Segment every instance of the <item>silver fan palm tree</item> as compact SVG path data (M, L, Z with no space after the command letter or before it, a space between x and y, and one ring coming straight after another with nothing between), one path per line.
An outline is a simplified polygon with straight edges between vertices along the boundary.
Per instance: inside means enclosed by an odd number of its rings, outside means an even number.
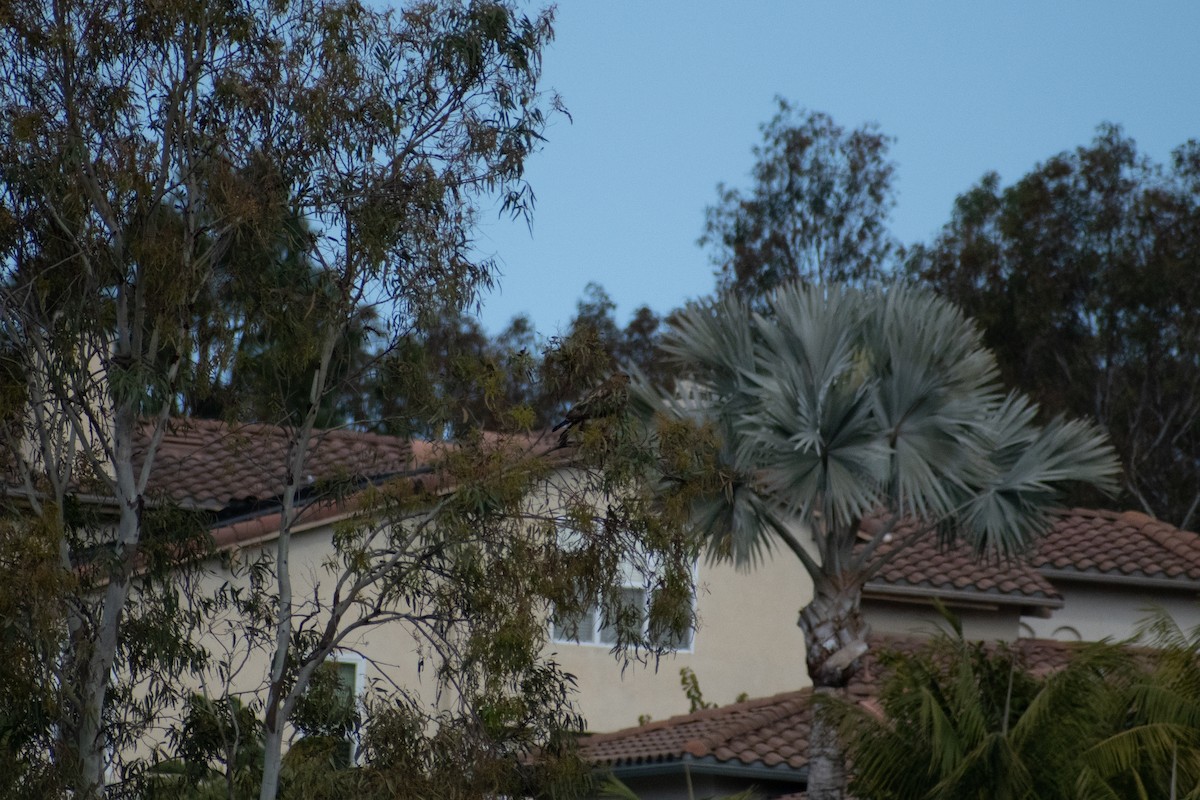
M1007 556L1019 553L1047 529L1063 484L1075 480L1111 488L1118 465L1104 435L1091 424L1061 419L1035 425L1036 406L998 385L996 365L974 325L951 303L907 285L864 290L847 287L794 285L780 289L758 310L733 297L690 307L676 316L663 348L689 391L666 394L637 381L632 396L641 410L663 417L702 422L717 431L719 479L695 509L695 524L707 541L709 556L749 565L774 544L782 544L798 558L813 580L814 596L800 614L809 674L817 692L835 691L850 679L867 649L867 628L860 611L861 588L899 548L881 546L901 520L920 520L921 534L965 539L979 551ZM845 781L835 736L819 719L814 725L810 757L809 798L841 798ZM882 518L867 541L860 538L861 521L871 514Z

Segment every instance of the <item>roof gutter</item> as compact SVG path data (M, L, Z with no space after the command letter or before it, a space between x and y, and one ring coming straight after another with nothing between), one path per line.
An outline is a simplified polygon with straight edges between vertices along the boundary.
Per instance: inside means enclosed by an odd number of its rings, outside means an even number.
M898 585L883 585L868 583L864 588L864 596L872 598L885 598L890 595L908 598L930 599L935 598L960 601L964 603L1006 605L1023 607L1032 606L1059 608L1063 607L1063 600L1059 598L994 594L976 591L939 589L930 587Z
M298 500L291 532L295 533L330 524L352 516L360 509L360 492L371 486L378 486L397 479L415 478L434 473L429 466L366 477L345 499L333 500L317 496L311 492L305 492ZM283 507L280 501L249 512L217 521L209 530L218 551L234 548L262 545L276 538L283 523ZM315 514L310 514L306 517L304 513L315 510Z
M1146 576L1128 575L1047 568L1038 568L1038 572L1046 578L1084 583L1118 585L1144 588L1171 589L1182 592L1200 593L1200 582L1188 579L1159 578Z
M52 495L46 492L36 492L31 494L23 488L10 484L0 485L0 497L31 506L35 499L42 501L53 500ZM111 507L115 513L119 505L114 497L87 493L75 493L69 491L65 494L73 500L83 504L104 507Z
M718 761L713 755L699 758L687 754L680 758L663 762L617 766L599 767L604 771L608 771L618 778L633 777L650 777L681 774L686 777L690 774L753 778L776 781L788 781L807 784L808 766L793 768L784 763L773 766Z

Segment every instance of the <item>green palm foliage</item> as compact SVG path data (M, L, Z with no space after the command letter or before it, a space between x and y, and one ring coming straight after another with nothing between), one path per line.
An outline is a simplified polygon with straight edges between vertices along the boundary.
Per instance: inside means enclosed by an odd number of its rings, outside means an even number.
M1064 668L1046 677L1031 673L1019 648L1001 643L966 643L959 634L938 636L917 652L884 654L880 660L891 672L880 693L878 712L845 702L831 702L826 709L838 719L843 742L854 765L853 793L864 800L946 800L968 797L984 800L1044 800L1135 795L1110 795L1114 789L1091 768L1095 751L1128 722L1128 695L1138 669L1128 652L1104 643L1079 649Z
M962 536L980 552L1010 556L1023 551L1048 525L1062 485L1080 480L1111 489L1117 466L1103 434L1091 424L1059 418L1035 425L1036 407L1019 394L1006 392L997 384L995 363L975 328L953 305L929 293L903 285L879 290L793 285L774 294L762 314L733 296L687 309L675 317L663 350L692 379L694 391L686 396L668 396L640 386L639 399L658 413L713 426L718 444L713 490L696 510L697 527L706 537L709 555L751 565L779 540L792 550L819 583L837 576L859 586L883 565L878 546L901 518L916 517L948 539ZM890 522L867 547L856 546L862 518L882 512Z
M1141 654L1142 669L1127 690L1127 715L1123 725L1087 753L1086 768L1080 778L1080 784L1092 797L1184 800L1200 798L1200 626L1186 632L1164 611L1160 610L1141 624L1138 641L1153 648Z
M827 716L837 722L841 739L854 766L853 793L862 800L945 800L967 797L989 800L1183 800L1200 797L1200 630L1185 633L1162 612L1145 623L1139 642L1155 646L1147 649L1101 643L1078 647L1063 666L1047 675L1032 672L1019 646L965 642L958 628L955 635L941 634L915 652L883 652L879 660L888 673L874 708L835 699L822 704Z
M662 346L674 374L691 378L670 394L635 380L634 400L661 425L688 421L713 440L706 498L694 508L694 520L711 557L750 565L781 542L801 561L814 582L814 598L801 614L810 676L817 688L844 686L867 649L867 628L859 610L861 588L903 544L890 540L901 520L921 520L921 534L965 539L981 554L1006 557L1019 553L1047 529L1064 485L1078 480L1111 490L1118 465L1104 436L1094 425L1058 417L1039 425L1036 405L998 385L996 364L974 325L953 305L929 293L903 285L874 289L794 284L778 290L762 305L752 306L734 296L692 306L675 316ZM859 540L861 521L869 515L881 515L883 523L868 541Z

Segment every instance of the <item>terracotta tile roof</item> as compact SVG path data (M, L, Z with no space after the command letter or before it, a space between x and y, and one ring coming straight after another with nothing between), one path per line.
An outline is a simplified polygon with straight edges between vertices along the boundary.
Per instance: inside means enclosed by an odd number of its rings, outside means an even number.
M1104 510L1073 509L1064 515L1040 543L1029 561L1041 570L1078 573L1081 577L1086 575L1169 580L1183 582L1200 582L1200 535L1180 529L1136 511L1117 512Z
M809 702L809 690L802 690L696 712L611 733L590 736L582 741L583 756L595 763L616 766L670 762L689 756L696 758L711 756L722 762L760 763L773 765L786 762L795 766L803 765L808 739L796 739L798 717L806 715Z
M1183 583L1200 582L1200 536L1137 513L1075 509L1065 514L1026 561L979 561L965 544L943 549L932 536L923 537L899 552L867 586L868 593L905 593L932 596L975 595L990 602L1058 607L1062 598L1041 571L1073 572L1083 576L1164 579ZM173 419L157 453L148 493L168 497L187 507L230 514L263 507L282 495L288 434L282 428L257 424L229 424L213 420ZM305 484L336 478L366 480L404 472L431 460L431 443L345 430L317 432L304 471ZM143 426L135 455L138 470L149 439L149 426ZM898 527L894 542L903 542L912 525ZM877 522L865 521L866 533ZM884 544L882 553L895 544Z
M1145 579L1177 582L1183 587L1200 582L1200 534L1185 531L1136 511L1117 512L1105 510L1073 509L1063 513L1030 555L1015 561L979 560L967 545L941 547L934 536L921 537L896 555L867 586L868 593L906 592L934 596L967 593L997 602L1060 607L1061 596L1048 578L1072 572L1085 579ZM893 541L900 544L913 530L912 524L898 526ZM862 528L867 536L877 530L877 520L866 520ZM881 554L896 544L886 543L880 547Z
M1051 583L1027 562L1022 560L980 559L969 546L960 543L949 547L940 546L936 536L926 535L910 541L916 527L910 523L897 526L892 540L881 545L878 553L884 555L897 546L903 547L867 585L867 591L881 593L894 592L917 593L927 597L969 594L980 595L980 599L999 603L1061 607L1062 599ZM864 521L864 532L869 535L877 530L878 521Z
M614 768L703 760L731 766L791 768L798 771L807 765L808 740L811 728L811 688L678 716L614 732L587 736L581 740L581 755L596 766ZM846 689L848 697L861 703L875 697L886 674L877 657L880 651L912 652L924 643L920 638L872 636L872 647L858 673ZM1022 639L1009 643L1021 653L1029 670L1038 675L1063 667L1076 644L1048 640Z
M275 500L282 494L286 472L287 432L279 427L256 424L230 424L214 420L182 419L172 420L156 454L147 493L167 497L187 507L215 511L239 507L251 507L256 503ZM316 432L304 470L304 482L310 484L329 479L370 479L410 469L414 462L413 448L407 440L346 430ZM140 470L149 443L150 425L143 425L135 449L135 469Z
M598 765L623 766L679 761L688 756L699 758L710 755L721 761L737 761L744 764L765 763L765 758L771 757L773 764L787 762L799 767L804 762L803 753L807 747L807 738L796 738L791 732L799 731L795 722L806 713L810 691L801 690L675 717L620 731L587 737L581 744L584 757Z

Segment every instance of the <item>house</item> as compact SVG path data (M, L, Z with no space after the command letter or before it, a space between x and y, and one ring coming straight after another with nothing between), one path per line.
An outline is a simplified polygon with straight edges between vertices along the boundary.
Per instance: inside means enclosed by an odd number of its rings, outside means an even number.
M940 548L935 539L926 538L902 550L864 590L863 607L875 631L903 634L917 632L929 614L914 612L913 605L927 609L933 597L945 602L962 618L967 638L1011 640L1019 637L1075 641L1097 641L1105 638L1122 639L1133 636L1139 623L1152 609L1161 607L1186 626L1200 622L1200 536L1151 518L1141 512L1071 509L1060 517L1027 557L1009 562L979 560L967 547ZM904 541L904 526L897 531L896 541Z
M941 623L935 600L956 613L967 639L1009 642L1033 672L1049 672L1066 663L1074 643L1132 638L1140 621L1159 608L1166 611L1186 630L1200 624L1200 536L1153 519L1139 512L1073 509L1062 515L1032 553L1018 562L981 561L966 547L941 548L933 538L924 538L900 550L881 573L864 588L862 609L873 629L871 651L845 692L852 702L869 702L878 688L880 671L874 654L882 649L909 650ZM599 770L613 773L642 797L662 800L730 794L753 786L763 798L799 798L807 777L807 750L811 719L811 689L799 689L582 738L581 751ZM911 528L901 526L896 533L897 544Z
M654 783L669 796L671 781L683 780L720 790L750 777L783 793L802 786L804 774L803 709L807 676L796 616L812 592L811 580L793 557L781 550L753 570L740 572L725 564L697 563L695 609L699 627L675 652L655 661L623 665L614 660L605 629L594 616L571 630L552 629L551 654L578 682L577 704L592 731L611 731L588 740L586 748L598 765ZM969 638L1015 641L1022 647L1038 648L1043 640L1071 641L1129 637L1151 603L1163 606L1185 625L1200 623L1200 538L1138 513L1075 509L1064 515L1030 557L1016 562L979 561L966 547L943 549L930 537L907 545L902 527L894 535L895 556L863 590L863 611L876 633L899 638L929 631L937 619L935 600L956 612ZM214 586L234 576L228 566L269 545L278 534L287 437L277 428L199 420L173 420L157 450L148 495L204 514L218 550L228 557L207 578ZM299 497L303 510L294 531L292 562L302 592L314 589L339 523L354 514L354 491L391 480L433 481L427 467L434 445L351 431L328 431L315 436L303 479L314 491ZM418 691L435 688L420 642L385 625L363 629L333 657L340 670L359 692L374 680ZM255 652L239 664L233 688L251 692L266 671L266 653ZM687 716L688 700L679 683L682 668L697 676L705 698L721 707ZM343 503L321 502L315 490L334 482L349 488ZM859 682L866 692L872 687L869 668ZM630 596L642 589L630 578ZM739 695L757 699L737 704Z
M759 571L737 571L728 565L696 565L696 611L700 624L696 635L680 643L679 650L656 661L620 663L613 657L610 639L594 615L578 630L552 630L552 655L578 682L578 705L593 731L635 724L640 717L661 718L678 712L687 702L680 687L680 670L686 667L701 677L706 692L726 703L739 694L769 695L792 688L805 679L802 642L795 629L795 616L812 586L806 574L791 558L767 561ZM216 420L174 420L158 447L147 494L206 515L216 549L237 561L270 544L277 535L287 442L285 432L267 425L229 425ZM425 468L434 447L428 443L344 430L317 433L304 478L314 489L334 479L365 486L397 479L430 480ZM419 668L426 656L419 643L384 626L364 629L344 650L342 658L359 686L378 680L409 687L432 684L432 675ZM331 552L334 527L355 512L352 504L315 502L303 509L293 535L292 573L310 584ZM226 566L216 563L208 580L215 586L234 577ZM732 652L760 653L750 671ZM244 664L244 675L263 674L266 664ZM630 574L628 592L642 592L640 580ZM145 442L137 451L139 460L145 452Z
M228 424L215 420L173 419L158 445L146 495L205 515L216 556L207 562L194 590L200 596L215 596L227 584L246 591L252 584L245 567L263 556L273 558L282 518L280 500L285 482L291 432L266 424ZM291 529L289 564L297 616L323 615L328 609L336 576L327 567L336 550L333 539L360 513L360 500L370 487L406 486L406 490L436 496L447 479L430 468L442 444L346 430L314 431L297 500L298 513ZM441 708L435 656L427 639L398 624L363 625L341 644L331 658L343 683L354 686L359 695L372 683L399 688L426 700L434 711ZM204 686L205 691L245 695L259 691L268 673L273 644L267 634L259 643L248 642L234 614L211 620L204 643L207 651L235 666L221 669L223 685ZM153 428L146 424L135 452L135 469L141 469Z
M1200 536L1154 519L1141 512L1074 509L1061 518L1028 559L1028 564L1053 585L1062 599L1062 606L1047 617L1023 616L1021 622L1021 636L1071 641L1097 641L1104 638L1124 639L1134 634L1139 622L1158 607L1166 611L1186 629L1200 625Z
M966 638L982 640L1013 640L1021 636L1022 619L1049 617L1063 608L1062 596L1050 581L1026 561L980 560L966 544L942 548L934 535L910 539L915 527L910 524L899 524L891 541L882 544L881 554L894 553L881 571L863 588L862 611L875 632L898 635L919 634L927 630L932 622L940 618L932 605L935 600L952 610L961 620ZM864 535L874 535L878 520L866 520L864 526Z
M936 620L935 599L959 615L968 638L1010 640L1032 638L1069 641L1129 637L1152 604L1160 605L1184 623L1200 621L1200 537L1136 513L1074 509L1062 518L1028 559L1013 562L979 561L967 547L941 548L932 536L902 548L864 589L863 610L874 631L887 635L909 635L929 630ZM641 719L666 719L688 709L679 676L684 667L697 675L706 699L725 705L739 696L764 697L801 689L807 680L796 616L811 592L811 581L787 552L777 552L753 570L739 571L727 564L696 564L698 630L677 652L651 663L616 664L598 619L576 631L552 630L554 658L577 678L579 706L593 732L626 728ZM263 545L276 531L286 440L278 429L262 425L229 426L217 421L186 420L172 426L160 445L150 491L208 514L217 547L228 550ZM314 440L306 478L313 485L338 477L365 484L402 476L418 476L431 455L430 444L353 431L321 432ZM390 679L429 680L404 666L420 660L411 643L378 629L366 632L354 649L358 680L381 677L386 663ZM346 507L321 504L305 510L297 529L300 557L310 562L297 573L314 570L329 550L332 526L350 512ZM892 547L906 541L903 525L895 533Z
M799 800L807 782L807 755L811 725L812 702L811 689L802 689L713 708L704 709L635 727L586 737L581 740L581 753L599 769L618 778L642 798L658 800L688 800L699 797L720 797L753 787L757 795L765 800ZM1072 643L1021 639L1010 643L1030 670L1041 673L1059 668L1070 655ZM853 702L869 702L877 693L883 673L874 655L868 654L861 669L846 688L846 697ZM874 634L871 638L872 653L888 650L912 650L919 639Z
M584 636L561 637L552 645L555 659L577 678L581 708L592 729L609 729L635 723L640 716L666 717L687 706L679 684L681 668L687 667L703 678L706 690L726 701L743 692L756 695L773 694L795 686L803 677L803 645L795 634L794 617L810 587L807 576L792 560L776 559L756 573L738 572L727 566L697 565L697 612L701 620L700 638L682 643L678 652L655 663L618 664L596 622ZM210 419L172 420L156 450L146 493L151 502L169 502L203 515L218 553L235 564L272 544L278 532L288 437L281 429L262 424L229 424ZM317 502L317 490L336 480L358 488L397 479L432 480L426 467L434 452L431 443L345 430L318 432L313 441L303 481L314 488L310 497L301 492L299 522L294 529L293 574L310 583L331 551L334 527L354 513L353 503ZM339 656L359 687L378 679L411 687L432 684L431 671L418 668L426 657L416 641L385 628L365 629ZM729 648L757 649L765 640L781 643L749 673L728 658ZM211 591L233 575L227 564L215 561L207 580ZM148 424L141 431L135 454L135 468L141 470L153 430ZM259 655L241 668L249 687L251 675L266 671ZM604 693L616 681L620 687L621 703ZM770 606L787 609L777 616L758 613ZM718 638L724 643L718 649L704 643Z

